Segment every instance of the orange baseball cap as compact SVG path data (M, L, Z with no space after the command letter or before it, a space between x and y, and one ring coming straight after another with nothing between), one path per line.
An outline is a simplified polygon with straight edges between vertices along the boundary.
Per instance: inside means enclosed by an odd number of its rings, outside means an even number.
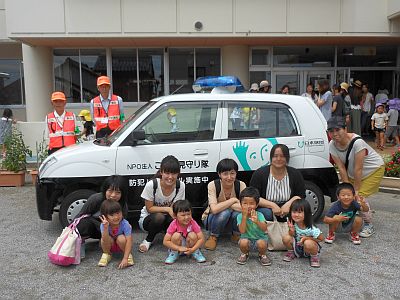
M109 85L111 84L110 81L109 77L105 76L100 76L99 78L98 76L97 82L97 86L104 85L104 84Z
M51 101L60 100L66 101L66 98L64 93L62 92L53 92L51 97Z

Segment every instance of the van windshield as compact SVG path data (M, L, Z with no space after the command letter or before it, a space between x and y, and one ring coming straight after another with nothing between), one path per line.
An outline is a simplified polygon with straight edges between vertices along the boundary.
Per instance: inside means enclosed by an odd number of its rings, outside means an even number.
M108 136L105 142L106 145L110 145L118 139L120 135L124 133L129 127L130 129L130 125L134 122L148 109L156 103L156 101L150 101L144 105L135 112L122 124L114 131Z

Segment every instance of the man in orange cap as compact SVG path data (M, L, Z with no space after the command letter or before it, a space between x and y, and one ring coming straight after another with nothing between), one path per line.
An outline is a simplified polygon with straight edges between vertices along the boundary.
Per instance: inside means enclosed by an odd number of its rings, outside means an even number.
M64 92L53 92L51 98L51 102L55 110L47 115L45 121L47 125L46 130L49 138L49 142L48 151L49 155L62 148L76 143L76 131L75 133L76 125L75 121L76 119L74 113L65 111L66 102L66 98Z
M108 135L113 131L120 126L121 122L124 120L123 107L123 103L122 98L114 94L110 94L110 90L111 84L109 77L105 76L100 76L97 80L97 88L100 94L91 100L90 108L92 117L96 125L96 138L104 137Z

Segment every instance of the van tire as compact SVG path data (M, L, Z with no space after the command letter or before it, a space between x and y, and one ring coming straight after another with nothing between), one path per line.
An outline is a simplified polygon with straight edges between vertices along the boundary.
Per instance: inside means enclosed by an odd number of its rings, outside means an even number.
M92 194L96 193L95 191L87 189L81 189L74 191L67 195L62 202L60 206L59 213L59 220L62 226L65 227L69 225L80 211L87 200Z
M313 220L316 221L320 218L323 211L324 210L325 202L324 196L320 188L314 183L309 181L305 181L305 188L306 200L310 203L311 209L313 216Z

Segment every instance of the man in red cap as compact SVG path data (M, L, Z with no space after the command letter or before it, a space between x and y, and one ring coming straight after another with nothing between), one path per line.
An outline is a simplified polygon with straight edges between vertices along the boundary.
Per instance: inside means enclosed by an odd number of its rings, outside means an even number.
M45 121L47 125L46 129L49 139L48 151L49 155L62 148L76 143L76 125L75 121L76 119L74 113L65 111L66 102L66 98L64 92L53 92L51 98L51 102L55 110L47 115Z
M91 100L90 111L91 109L91 114L96 126L96 138L100 138L104 137L108 135L120 126L121 122L124 120L123 107L123 103L122 98L114 94L110 94L110 90L111 84L109 77L105 76L100 76L97 80L97 88L100 94Z

